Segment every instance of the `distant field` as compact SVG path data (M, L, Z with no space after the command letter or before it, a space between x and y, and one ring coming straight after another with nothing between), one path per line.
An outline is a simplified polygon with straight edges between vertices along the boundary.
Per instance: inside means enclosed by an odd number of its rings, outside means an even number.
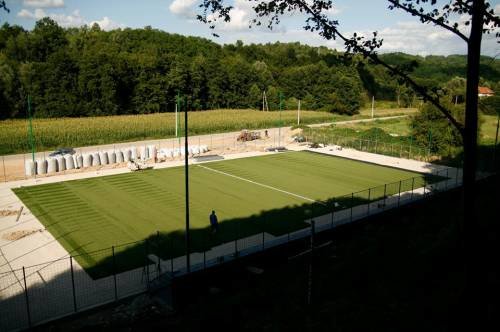
M419 111L418 110L417 108L377 108L375 109L374 110L374 117L381 117L399 115L410 115L415 113ZM360 110L360 115L363 117L371 117L371 108L364 108Z
M332 206L316 203L317 200L326 201L333 199L343 205L364 203L368 198L365 194L356 194L353 202L350 193L381 185L382 191L373 191L369 199L377 199L383 195L384 184L417 177L415 187L423 185L423 175L417 173L308 152L291 152L257 157L208 163L190 166L191 225L194 250L201 250L216 244L259 233L263 231L276 235L306 227L303 220L314 215L319 215L331 212ZM104 251L98 256L85 253L112 246L145 239L159 230L169 244L157 253L161 257L180 255L184 247L182 231L185 223L184 172L182 167L172 168L71 181L13 189L17 195L71 255L76 255L79 263L95 276L103 276L103 265L109 266L110 250ZM211 238L208 231L210 210L216 210L221 224L217 238ZM127 259L123 259L126 269L143 263L143 256L130 254L140 249L129 249ZM398 186L388 186L387 194L394 194ZM411 181L405 181L401 190L410 190Z
M175 137L175 113L158 113L158 114L75 118L34 119L33 125L37 152L66 146L77 147L140 140ZM252 110L226 110L189 112L189 129L191 135L237 131L245 129L276 127L280 124L278 112L264 112ZM7 154L27 152L27 139L28 129L26 120L8 120L0 122L0 154ZM334 115L325 112L301 111L301 122L306 124L332 121ZM283 111L281 115L283 125L287 126L295 124L297 120L297 111ZM181 126L184 122L182 117Z
M343 128L350 128L356 130L366 130L372 128L379 128L390 134L395 134L401 136L405 136L410 135L410 129L409 125L411 120L408 118L396 118L398 119L382 120L376 120L372 122L368 122L345 124L340 124L336 127Z
M76 147L142 140L175 137L175 113L162 113L158 114L76 118L37 119L33 121L36 150L43 151L65 146ZM238 131L242 129L256 129L280 126L279 112L264 112L253 110L227 110L189 112L190 130L191 135ZM26 120L6 120L0 122L0 155L28 152L28 124ZM369 117L367 110L361 110L361 114L352 117L323 112L309 111L301 111L301 123L306 124L326 122ZM298 112L294 111L283 111L281 117L283 126L290 126L296 124ZM405 113L406 109L376 110L376 116L384 116Z
M480 118L482 123L481 126L481 133L480 131L481 143L482 143L486 145L493 145L495 141L496 130L497 122L497 116L489 115L482 115Z

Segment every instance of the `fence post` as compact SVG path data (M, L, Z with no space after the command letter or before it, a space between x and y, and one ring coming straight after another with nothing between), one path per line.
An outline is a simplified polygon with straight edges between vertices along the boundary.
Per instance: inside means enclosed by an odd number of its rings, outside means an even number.
M354 197L354 193L352 193L351 196L351 205L350 218L351 223L353 219L353 207Z
M77 312L76 292L75 289L74 272L72 255L70 256L70 266L71 272L72 290L73 300L74 312Z
M23 167L24 179L26 179L27 178L26 171L25 172L26 168L26 156L27 155L23 154Z
M369 188L368 191L368 202L367 215L371 214L370 213L370 209L371 195L371 188Z
M410 201L411 200L413 200L413 196L414 186L415 177L413 177L412 180L411 195Z
M146 238L145 243L145 259L144 264L145 262L146 278L147 288L149 291L150 286L149 281L149 264L148 260L149 244L148 240Z
M29 328L33 327L32 326L31 315L30 311L29 300L27 284L26 279L25 268L24 266L22 267L24 284L25 295L26 305L28 321Z
M113 273L114 285L114 289L115 301L118 300L117 287L116 271L116 267L115 254L114 246L112 246L112 263Z
M171 272L173 275L174 271L174 263L173 242L172 237L170 240L170 249L171 253L170 257L171 256L170 260L171 264Z
M384 184L384 195L383 208L385 211L386 207L386 190L387 184Z
M401 179L399 183L399 188L398 193L399 191L398 198L398 207L400 206L401 192Z
M4 177L4 182L7 182L6 176L5 161L5 156L2 156L3 171ZM35 172L36 174L36 169Z
M206 268L206 250L207 252L206 246L203 252L203 265L205 271Z
M401 159L402 155L402 143L400 146L400 151L399 156Z
M445 189L446 191L448 187L449 175L449 168L447 168L446 171L446 180L445 185Z
M333 228L334 222L334 212L335 206L334 204L332 208L331 219L331 228Z
M160 233L161 232L157 231L157 246L158 252L156 253L157 255L158 260L157 261L157 275L158 279L161 272L161 264L160 255L159 253L161 252L160 243Z
M375 145L375 154L377 154L378 140L376 140Z

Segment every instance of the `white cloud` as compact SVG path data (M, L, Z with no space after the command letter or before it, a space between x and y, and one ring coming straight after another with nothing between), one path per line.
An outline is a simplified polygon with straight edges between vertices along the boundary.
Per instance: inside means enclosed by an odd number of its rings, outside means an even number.
M254 5L247 0L233 0L233 7L230 12L231 21L225 22L222 20L218 20L216 16L212 15L208 15L208 19L215 21L215 31L223 31L228 33L241 32L251 32L250 28L251 26L254 32L256 30L260 33L282 33L287 30L285 22L277 26L273 26L273 30L269 30L265 24L258 26L252 23L255 13L252 7Z
M169 9L173 14L186 18L192 18L196 17L195 6L197 4L198 0L175 0L170 4Z
M37 20L42 18L48 16L46 12L42 9L38 9L40 8L36 9L32 12L26 9L22 9L17 15L18 17L28 19L35 19Z
M23 0L23 5L27 7L44 8L59 8L64 7L64 0Z
M381 51L386 52L402 52L421 55L436 54L445 54L464 53L466 50L466 44L451 32L431 25L424 25L419 22L399 22L394 26L385 28L379 31L379 37L383 39L383 43ZM370 37L370 32L365 31L360 34Z
M91 26L96 23L104 30L110 30L124 27L124 25L116 22L106 16L99 20L89 22L80 14L79 10L75 10L70 14L64 14L46 13L42 8L37 8L32 12L26 9L22 9L17 15L18 17L26 19L33 19L37 20L41 19L45 17L49 17L59 24L61 26L65 28L72 27L77 27L85 25Z
M119 28L123 28L125 26L122 24L120 24L110 19L110 18L106 16L102 19L97 21L93 21L88 24L90 26L91 26L96 23L99 25L102 30L106 30L107 31Z
M497 4L494 8L494 12L496 15L500 15L500 4Z
M383 44L379 52L383 53L392 52L403 52L412 54L425 56L431 54L438 55L465 54L467 51L465 42L461 39L450 32L441 28L430 25L424 25L419 22L409 21L398 23L378 31L379 37L383 39ZM338 40L326 40L316 33L312 33L299 28L293 29L288 29L285 33L279 34L251 31L240 31L228 34L224 34L222 38L224 43L234 43L237 39L242 40L246 43L262 43L279 41L282 42L299 42L313 46L324 46L341 51L345 50L342 42ZM486 35L483 35L482 49L481 54L493 56L498 53L498 46L494 34ZM370 29L361 31L345 31L344 35L349 36L356 32L369 38L373 35Z
M53 19L55 21L61 26L66 28L69 27L77 27L86 24L85 20L81 15L79 11L80 10L75 10L74 12L68 15L62 14L49 14L49 17Z
M245 30L249 29L251 22L251 13L253 13L252 5L248 1L244 0L235 0L233 6L230 12L231 20L228 22L220 22L217 26L217 30L232 31L238 31Z

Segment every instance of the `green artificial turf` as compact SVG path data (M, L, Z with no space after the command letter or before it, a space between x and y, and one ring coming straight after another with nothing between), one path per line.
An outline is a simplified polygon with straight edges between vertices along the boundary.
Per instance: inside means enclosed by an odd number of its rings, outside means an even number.
M356 195L356 203L361 203L368 198L366 189L379 186L376 190L371 191L370 200L383 196L384 184L394 183L385 189L388 194L396 193L399 188L399 181L416 177L415 188L423 184L423 175L417 173L309 152L288 152L258 157L213 162L190 166L190 220L193 249L200 251L214 245L264 231L277 235L308 226L302 221L312 213L318 215L328 212L328 205L333 201L341 201L344 195L346 207L351 201L351 192L366 191ZM110 268L110 248L95 254L88 253L116 245L115 254L119 256L121 271L144 263L144 250L153 251L163 259L182 254L184 248L185 206L184 167L171 168L84 179L13 189L17 195L71 255L75 255L78 262L94 276L106 275L103 271ZM220 224L220 230L216 236L211 236L209 230L209 213L216 209ZM149 237L154 245L141 243L122 246L117 245L143 240ZM408 190L413 181L404 181L401 190ZM326 206L322 204L313 204L311 200L329 201Z

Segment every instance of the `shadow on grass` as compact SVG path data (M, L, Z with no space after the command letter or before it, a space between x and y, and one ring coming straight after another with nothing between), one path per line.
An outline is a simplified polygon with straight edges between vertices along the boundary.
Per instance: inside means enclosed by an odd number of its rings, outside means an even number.
M306 221L323 215L380 200L396 194L400 191L405 192L421 187L425 184L431 184L444 179L445 177L427 174L420 177L405 180L387 185L377 187L339 197L331 198L325 201L307 203L269 210L246 217L222 220L216 233L212 233L210 227L190 229L191 253L207 251L216 246L258 234L266 233L275 236L280 236L310 227ZM184 229L166 233L158 232L140 241L110 248L96 252L82 254L74 257L93 279L98 279L144 266L152 263L149 256L154 255L163 260L167 260L185 255L186 250Z

